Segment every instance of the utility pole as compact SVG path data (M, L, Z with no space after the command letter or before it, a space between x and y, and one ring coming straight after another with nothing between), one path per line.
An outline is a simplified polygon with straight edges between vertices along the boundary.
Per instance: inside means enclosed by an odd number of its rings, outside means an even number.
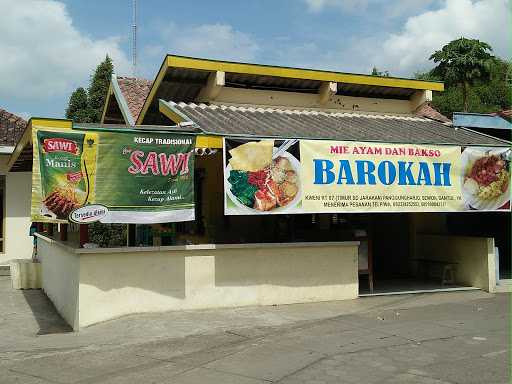
M137 77L137 0L133 0L132 3L133 12L132 17L132 67L133 77Z

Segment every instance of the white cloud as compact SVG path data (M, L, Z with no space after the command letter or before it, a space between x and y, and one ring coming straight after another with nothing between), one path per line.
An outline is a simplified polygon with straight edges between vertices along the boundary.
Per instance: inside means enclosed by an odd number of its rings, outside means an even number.
M494 54L506 58L512 58L512 37L508 32L512 19L510 5L510 0L420 0L368 0L360 6L368 4L368 10L389 18L404 17L403 25L396 25L398 32L392 33L376 29L365 36L347 36L343 39L333 40L328 44L316 42L293 43L293 41L275 42L270 48L268 44L264 47L267 58L277 64L362 73L369 73L374 65L381 70L388 70L392 75L410 77L416 72L432 68L434 63L428 60L431 54L450 41L460 37L475 38L489 43L494 49ZM331 0L303 0L309 5L311 11L325 10L329 7L341 7L353 4L353 1ZM426 6L436 9L426 12Z
M336 9L343 12L354 13L363 13L378 14L378 17L394 18L409 14L426 8L438 0L302 0L306 4L309 11L314 13L318 13L332 9Z
M98 63L104 59L106 54L110 55L117 69L124 70L129 69L129 62L120 47L119 38L94 39L83 34L75 28L64 4L58 1L42 0L0 0L0 98L24 100L40 100L69 94L74 87L86 84L92 71Z
M168 53L206 58L230 60L241 61L254 61L260 48L255 40L249 35L234 29L230 25L224 24L207 24L195 26L180 26L172 24L166 27L162 34L162 46L164 46Z
M352 11L357 9L364 10L368 5L368 0L304 0L307 6L309 11L314 12L320 12L328 8L338 8L347 11Z
M512 57L511 47L512 40L509 31L511 20L510 0L482 0L478 1L466 0L446 0L442 7L434 11L427 12L408 18L402 30L398 33L388 35L379 45L378 54L372 56L372 61L380 68L387 69L393 74L404 75L411 75L415 70L428 68L434 65L427 60L431 54L450 41L460 37L473 38L488 42L494 49L495 53L499 56L508 58Z

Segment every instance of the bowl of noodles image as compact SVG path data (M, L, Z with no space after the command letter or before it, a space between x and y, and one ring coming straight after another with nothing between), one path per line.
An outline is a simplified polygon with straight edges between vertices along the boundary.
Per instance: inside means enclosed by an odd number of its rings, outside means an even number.
M273 159L273 154L277 151L271 139L259 142L252 142L241 145L237 149L247 144L253 144L248 152L243 148L237 152L230 151L232 158L225 169L225 189L227 195L240 213L256 214L273 213L279 213L293 210L301 200L300 163L298 159L286 150ZM251 162L251 158L256 160Z
M506 149L491 149L483 147L471 147L464 150L461 157L463 174L462 183L462 196L465 204L474 209L491 211L498 209L507 203L510 199L510 151Z

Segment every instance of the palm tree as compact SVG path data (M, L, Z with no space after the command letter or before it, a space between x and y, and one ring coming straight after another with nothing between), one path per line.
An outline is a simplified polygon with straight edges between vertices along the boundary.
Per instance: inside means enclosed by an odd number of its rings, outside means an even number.
M491 53L492 49L490 45L475 39L467 39L462 37L447 44L440 50L432 54L429 59L439 64L433 69L432 74L439 76L449 85L457 85L462 87L463 103L464 112L468 112L468 93L470 88L476 81L489 79L490 70L494 57Z

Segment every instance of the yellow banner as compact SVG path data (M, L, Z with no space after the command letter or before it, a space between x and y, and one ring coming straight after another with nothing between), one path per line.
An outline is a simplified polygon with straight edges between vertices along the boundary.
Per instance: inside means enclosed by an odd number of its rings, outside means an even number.
M302 178L304 194L302 204L304 212L328 212L351 211L355 212L446 211L459 211L463 209L461 192L460 147L407 145L352 142L313 141L300 141Z

